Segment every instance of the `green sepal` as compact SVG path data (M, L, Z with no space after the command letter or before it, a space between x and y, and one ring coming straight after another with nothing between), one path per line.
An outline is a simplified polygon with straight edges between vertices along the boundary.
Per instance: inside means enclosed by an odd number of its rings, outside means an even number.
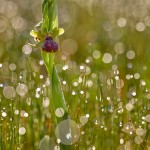
M63 28L59 28L55 27L52 31L52 36L55 37L59 35L62 35L64 33L64 29Z
M63 28L59 28L59 35L65 34L63 33L65 32Z
M32 37L40 39L40 41L44 41L45 35L42 33L38 31L32 30L31 30L30 34Z

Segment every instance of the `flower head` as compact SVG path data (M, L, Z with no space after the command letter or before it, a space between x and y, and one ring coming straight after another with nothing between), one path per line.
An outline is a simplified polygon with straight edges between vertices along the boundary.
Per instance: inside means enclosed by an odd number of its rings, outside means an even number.
M45 39L44 43L42 45L42 50L46 51L47 52L55 52L59 50L59 48L58 44L54 41L52 37L48 37L48 35Z

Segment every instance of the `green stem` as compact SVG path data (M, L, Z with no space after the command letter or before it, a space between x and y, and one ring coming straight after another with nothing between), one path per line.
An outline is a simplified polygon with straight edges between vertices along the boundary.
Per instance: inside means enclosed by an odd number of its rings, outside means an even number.
M53 107L54 111L52 111L52 116L55 116L54 121L55 119L57 124L63 120L68 119L68 113L64 96L61 86L60 80L59 79L58 74L56 69L54 59L55 61L55 53L53 53L42 51L41 53L49 76L50 82L50 94ZM43 0L42 3L42 9L43 19L41 27L41 32L46 36L50 34L51 34L54 29L54 28L58 28L58 15L56 3L56 0ZM63 109L64 113L62 117L58 117L56 116L55 115L55 111L60 108ZM61 149L64 150L68 150L72 147L61 144L60 145ZM54 40L57 40L57 38L56 36ZM69 125L68 123L68 127L69 129Z
M51 98L53 102L54 112L57 108L61 108L65 111L65 115L63 116L67 116L67 110L65 101L63 93L61 87L60 81L54 64L55 64L54 59L55 61L55 54L53 53L49 53L42 51L42 57L46 66L50 80L51 84ZM43 33L45 32L47 34L51 31L56 27L58 27L58 15L56 7L56 0L44 0L42 4L43 21L41 29ZM67 119L67 117L62 117L64 118L57 118L57 122L59 122L63 119Z

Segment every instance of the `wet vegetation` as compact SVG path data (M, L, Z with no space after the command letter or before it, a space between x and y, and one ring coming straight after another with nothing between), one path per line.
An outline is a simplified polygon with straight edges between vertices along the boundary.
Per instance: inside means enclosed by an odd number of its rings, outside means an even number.
M55 150L63 149L61 143L64 145L69 145L68 149L75 150L150 150L150 61L149 57L150 51L150 17L149 12L150 4L150 0L137 1L113 0L113 3L107 0L86 0L69 0L57 1L59 26L60 28L64 28L65 32L59 39L59 43L60 51L56 52L55 65L60 79L62 90L64 94L67 109L69 114L69 119L58 122L56 119L64 116L66 111L62 108L54 108L53 105L55 99L51 100L51 84L45 64L41 55L41 48L33 48L27 43L33 43L34 39L29 34L33 28L42 18L41 1L33 0L16 0L10 1L4 0L0 0L0 100L0 149L5 150L48 150L46 149ZM61 137L57 132L62 129ZM68 129L68 122L70 127Z

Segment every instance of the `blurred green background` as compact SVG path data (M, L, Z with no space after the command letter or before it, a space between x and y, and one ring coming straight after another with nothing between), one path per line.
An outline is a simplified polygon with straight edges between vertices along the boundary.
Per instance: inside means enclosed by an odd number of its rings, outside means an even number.
M139 1L135 0L115 0L111 1L107 0L58 0L59 23L59 27L64 28L65 32L59 39L59 44L61 49L56 55L56 64L69 111L71 119L75 121L79 126L80 130L80 137L76 143L72 145L72 149L85 150L150 150L150 79L150 0ZM39 48L33 48L27 45L28 42L34 42L29 33L42 18L41 9L41 2L36 0L12 0L0 0L0 149L7 150L19 149L28 150L40 149L47 150L42 148L45 135L48 135L48 149L59 150L59 143L54 133L57 126L54 122L54 116L52 116L52 105L49 96L49 81L45 67L44 67ZM22 87L17 86L22 83Z

